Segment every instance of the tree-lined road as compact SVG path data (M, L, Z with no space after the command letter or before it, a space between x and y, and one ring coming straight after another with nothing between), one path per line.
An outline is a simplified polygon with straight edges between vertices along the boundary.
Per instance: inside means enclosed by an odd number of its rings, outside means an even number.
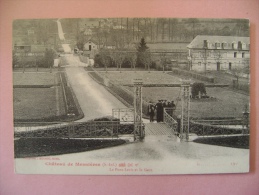
M79 121L85 121L90 119L97 118L104 116L112 115L112 109L117 108L123 108L127 107L123 104L109 92L101 85L95 82L88 74L83 67L77 67L85 63L80 62L77 56L69 55L68 60L70 66L66 67L66 71L68 78L70 84L76 96L82 110L85 116Z

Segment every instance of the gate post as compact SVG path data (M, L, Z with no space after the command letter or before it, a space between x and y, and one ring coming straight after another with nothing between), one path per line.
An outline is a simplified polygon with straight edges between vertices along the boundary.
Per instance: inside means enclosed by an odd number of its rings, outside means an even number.
M140 139L144 139L144 131L142 121L142 89L143 83L142 79L134 79L133 83L134 85L134 140Z
M190 80L182 80L181 87L181 125L180 134L181 142L183 139L183 135L185 132L186 136L186 141L190 140L189 139L189 129L190 123L189 125L190 109Z

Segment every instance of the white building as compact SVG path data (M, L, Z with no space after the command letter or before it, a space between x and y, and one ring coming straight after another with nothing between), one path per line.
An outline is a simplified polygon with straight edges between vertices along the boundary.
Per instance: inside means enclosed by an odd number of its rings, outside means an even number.
M249 66L250 58L250 38L248 37L221 36L216 36L198 35L193 40L187 47L189 51L188 52L188 58L190 65L190 69L199 72L212 71L229 70L238 69L242 69Z
M87 41L84 45L84 51L88 51L97 50L98 49L97 44L96 44L92 41L91 40Z
M84 52L83 50L84 55L89 57L90 58L94 58L94 57L98 51L98 45L91 40L87 41L84 45Z

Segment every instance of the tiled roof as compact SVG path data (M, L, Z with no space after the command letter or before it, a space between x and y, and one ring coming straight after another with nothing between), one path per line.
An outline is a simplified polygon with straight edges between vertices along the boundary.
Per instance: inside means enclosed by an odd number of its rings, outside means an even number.
M187 48L195 49L194 48L198 49L202 49L204 45L204 40L207 40L208 44L209 43L215 44L216 42L219 43L225 43L232 44L233 42L238 43L240 41L242 42L240 43L250 44L250 39L249 37L245 37L227 36L219 36L201 35L197 35L189 45L187 45Z

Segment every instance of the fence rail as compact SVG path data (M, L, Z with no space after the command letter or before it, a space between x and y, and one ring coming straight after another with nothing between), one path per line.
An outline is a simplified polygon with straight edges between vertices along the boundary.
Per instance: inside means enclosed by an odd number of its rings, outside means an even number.
M164 112L163 115L165 124L170 128L176 133L177 132L177 128L178 124L176 120L173 117L173 116L175 109L171 108L164 108Z
M15 123L15 129L14 138L100 138L104 137L109 138L118 137L119 135L132 134L134 133L134 123L125 123L121 124L117 119L113 121L94 121L83 123L76 122L66 123L55 124L51 123L39 123L39 127L36 123ZM30 125L35 125L37 126L28 126Z
M249 134L249 127L245 124L244 123L242 119L234 119L230 120L212 120L194 121L190 121L190 133L194 133L199 136L220 136L235 135L240 134L245 135Z

